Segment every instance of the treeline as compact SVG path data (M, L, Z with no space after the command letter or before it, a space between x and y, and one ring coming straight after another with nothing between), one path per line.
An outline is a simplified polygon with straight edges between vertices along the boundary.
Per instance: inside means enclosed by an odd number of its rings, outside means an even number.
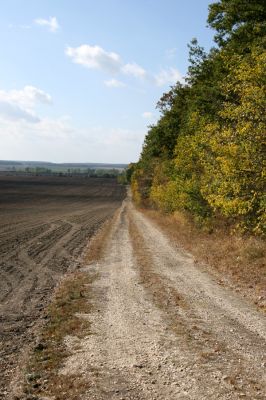
M76 176L91 177L116 178L120 178L120 176L123 176L123 171L114 168L112 169L105 169L101 168L97 169L85 168L60 168L62 169L39 167L33 167L17 168L13 166L12 168L9 168L5 171L0 171L0 173L5 174L5 173L19 175L23 175L28 174L26 175L43 176Z
M211 226L219 222L255 234L265 233L266 216L265 211L265 179L266 175L265 162L266 101L265 97L266 81L266 0L221 0L209 6L208 25L216 31L214 39L216 46L206 53L194 38L189 45L189 67L184 84L178 83L162 96L157 106L161 114L159 121L150 127L144 142L143 148L139 162L129 167L127 174L131 180L133 196L136 203L157 208L166 212L181 211L192 217L197 224Z

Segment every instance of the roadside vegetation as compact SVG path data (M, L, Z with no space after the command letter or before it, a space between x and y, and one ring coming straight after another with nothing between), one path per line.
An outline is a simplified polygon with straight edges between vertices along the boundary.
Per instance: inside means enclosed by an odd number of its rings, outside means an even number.
M230 232L260 236L264 236L266 232L266 206L265 189L266 167L265 163L266 99L265 95L266 73L266 9L264 0L221 0L209 5L208 25L215 30L215 46L207 53L194 38L189 45L189 67L184 83L177 83L168 93L164 93L157 105L162 115L157 123L149 127L139 161L129 166L127 173L131 183L133 198L138 205L157 209L170 214L178 213L204 231L211 233L220 229Z
M58 288L50 305L47 310L47 321L40 335L39 340L32 351L25 373L25 378L24 390L26 399L33 399L49 395L56 396L56 399L74 399L77 394L80 395L83 389L85 390L88 384L80 376L76 376L73 380L63 375L59 375L58 371L65 359L69 354L64 342L67 335L74 335L80 338L90 334L90 326L89 322L77 316L77 313L88 312L89 308L90 310L88 285L89 287L95 278L84 272L75 272L67 277Z
M212 274L220 286L230 287L234 290L254 303L257 309L266 313L266 295L265 291L266 283L266 244L264 239L250 235L228 235L228 230L225 228L216 229L212 233L196 226L194 222L185 217L182 213L178 212L171 214L162 213L155 210L147 209L142 212L164 231L178 247L184 249L193 255L195 263L205 270Z

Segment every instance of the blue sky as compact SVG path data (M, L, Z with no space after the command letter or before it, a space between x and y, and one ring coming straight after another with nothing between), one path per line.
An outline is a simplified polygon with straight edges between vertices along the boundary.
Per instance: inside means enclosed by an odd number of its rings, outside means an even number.
M187 43L195 36L207 50L212 46L213 32L206 25L209 1L205 0L57 0L10 0L1 2L0 25L0 48L1 52L0 73L0 159L41 160L60 162L126 162L137 161L148 125L156 122L158 115L156 104L163 93L169 90L170 86L186 75L188 54Z

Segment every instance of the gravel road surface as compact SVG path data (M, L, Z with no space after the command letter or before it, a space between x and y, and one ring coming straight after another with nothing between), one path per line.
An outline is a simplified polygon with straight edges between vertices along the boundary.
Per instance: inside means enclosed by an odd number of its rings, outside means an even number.
M216 280L196 264L191 256L180 249L149 219L136 210L129 197L123 204L115 220L103 259L99 262L85 267L89 273L99 275L93 285L93 311L79 317L88 319L91 323L92 334L82 339L67 337L66 342L71 354L60 373L70 377L80 374L90 383L90 387L83 399L111 400L172 399L265 399L266 387L266 379L265 375L266 325L264 316L237 294L226 288L220 286Z

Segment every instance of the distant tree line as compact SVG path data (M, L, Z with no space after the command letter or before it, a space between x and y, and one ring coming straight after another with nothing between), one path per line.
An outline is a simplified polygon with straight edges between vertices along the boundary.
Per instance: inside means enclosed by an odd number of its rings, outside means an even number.
M113 178L117 178L122 175L122 171L117 169L106 169L98 168L100 169L84 168L62 168L58 169L54 168L38 167L17 167L13 166L5 171L7 172L17 174L25 174L39 176L73 176L94 177Z
M266 82L266 0L221 0L209 5L208 25L215 30L214 38L216 46L207 53L194 38L189 45L189 69L184 84L178 83L162 96L157 106L161 114L159 121L150 127L145 139L139 162L128 167L127 174L131 181L133 196L136 203L157 208L166 212L181 211L192 217L196 223L203 225L214 224L222 219L227 225L235 227L243 232L258 234L265 234L266 212L265 185L266 171L265 164L266 100L265 96Z

